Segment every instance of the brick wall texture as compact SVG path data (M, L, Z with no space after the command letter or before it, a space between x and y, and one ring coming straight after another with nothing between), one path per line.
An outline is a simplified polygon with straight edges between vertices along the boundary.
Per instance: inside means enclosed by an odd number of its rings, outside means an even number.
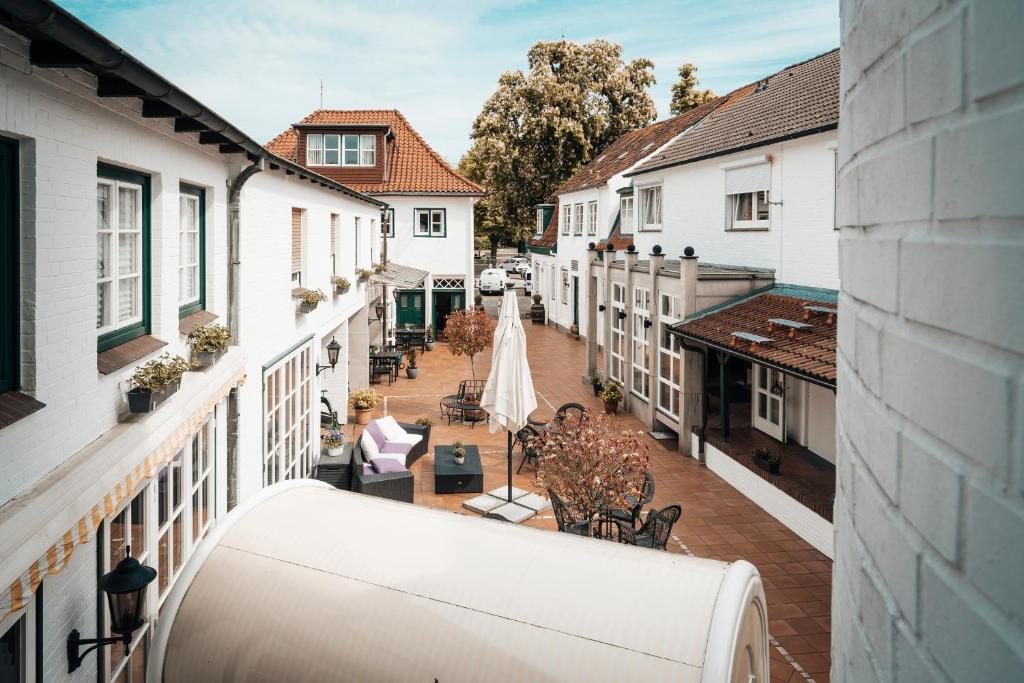
M1008 681L1024 676L1024 413L1024 99L1024 4L1017 0L841 0L842 54L839 199L840 259L838 485L835 514L836 554L833 600L833 681Z

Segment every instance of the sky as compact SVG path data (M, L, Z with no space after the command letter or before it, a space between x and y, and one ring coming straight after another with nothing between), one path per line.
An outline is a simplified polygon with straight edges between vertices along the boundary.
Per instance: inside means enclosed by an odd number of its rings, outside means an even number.
M677 67L686 61L696 64L701 86L721 94L839 45L838 0L647 0L643 2L535 0L216 0L57 0L66 9L257 140L264 143L320 106L322 80L324 108L401 110L423 137L454 165L469 147L472 122L504 71L526 69L526 52L535 41L564 38L584 43L599 37L622 45L625 60L644 57L654 60L657 83L651 90L660 119L666 118Z

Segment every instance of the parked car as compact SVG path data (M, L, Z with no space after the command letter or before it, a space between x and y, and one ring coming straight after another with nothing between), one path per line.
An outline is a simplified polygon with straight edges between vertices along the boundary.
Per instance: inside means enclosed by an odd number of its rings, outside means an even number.
M516 273L523 274L529 269L529 260L523 257L513 257L504 261L501 266L507 274L512 274Z
M508 278L504 269L500 268L488 268L481 272L479 280L479 289L481 294L500 294L504 292Z
M532 278L532 272L528 271L525 274L525 284L524 286L525 294L532 295L533 291Z

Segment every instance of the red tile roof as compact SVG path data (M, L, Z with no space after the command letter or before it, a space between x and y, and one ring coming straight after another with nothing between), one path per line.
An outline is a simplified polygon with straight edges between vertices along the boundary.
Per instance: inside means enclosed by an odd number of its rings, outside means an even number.
M836 49L786 68L775 74L732 92L693 129L665 148L663 152L648 159L629 175L707 158L789 137L794 137L837 127L839 118L839 87L840 51Z
M302 120L299 124L388 125L394 136L387 148L388 177L386 181L373 183L345 182L346 185L357 191L370 194L414 192L479 195L484 193L484 188L458 174L441 156L428 145L398 110L317 110ZM302 163L296 159L296 128L290 127L265 145L271 152L296 163Z
M754 359L764 360L801 375L812 377L834 386L836 379L836 316L806 310L806 306L835 308L835 304L819 300L776 293L769 291L711 311L678 325L674 329L689 338L729 349ZM771 324L769 319L782 319L810 325L807 330L792 330L788 326ZM733 336L737 332L751 334L770 339L770 342L756 343Z
M616 225L606 240L603 240L597 244L598 249L602 250L606 249L607 244L611 243L616 251L625 251L628 247L634 243L632 236L626 235L621 235L620 226Z
M551 217L542 235L538 238L533 238L529 240L528 245L537 247L552 248L556 246L557 240L559 209L559 202L557 197L547 203L553 203L553 208Z
M668 143L676 136L706 116L721 104L725 98L717 98L683 114L630 131L621 136L559 187L556 193L560 194L600 186L617 174L627 170L639 161Z

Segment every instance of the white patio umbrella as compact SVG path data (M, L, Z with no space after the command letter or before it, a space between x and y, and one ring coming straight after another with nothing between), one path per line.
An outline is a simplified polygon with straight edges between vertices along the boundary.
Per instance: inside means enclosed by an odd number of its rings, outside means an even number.
M528 416L538 407L526 353L526 340L516 296L513 290L507 288L500 309L493 344L491 368L481 400L481 408L491 416L490 429L492 433L502 428L507 430L508 484L507 490L508 502L512 502L512 436L527 424Z

